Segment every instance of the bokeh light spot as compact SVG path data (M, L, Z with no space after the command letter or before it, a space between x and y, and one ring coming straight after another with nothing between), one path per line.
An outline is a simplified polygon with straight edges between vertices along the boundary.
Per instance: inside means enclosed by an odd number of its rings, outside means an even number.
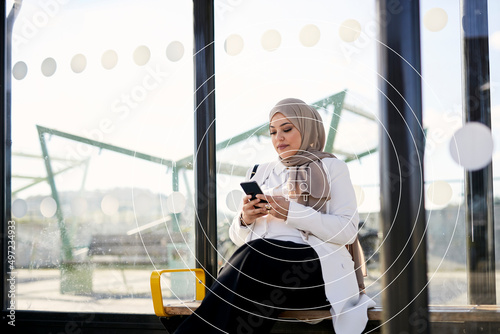
M493 139L490 129L482 123L474 122L469 122L460 129L456 131L450 142L450 152L453 159L456 163L471 171L478 170L483 168L490 163L493 153Z
M117 65L118 61L118 57L117 53L113 50L108 50L103 53L103 54L101 58L101 63L104 68L108 70L112 69L113 68Z
M361 206L364 202L365 198L365 194L364 190L361 186L355 185L353 185L353 186L355 193L357 204L359 206Z
M87 61L86 57L82 54L76 54L72 59L70 65L71 68L74 73L80 73L84 71L87 65Z
M427 191L427 199L431 202L436 205L443 206L447 205L450 201L452 197L453 193L452 189L449 183L444 181L434 181L429 187Z
M101 201L101 209L103 213L109 216L111 216L117 213L119 208L119 203L118 199L111 195L105 195Z
M179 213L183 211L185 207L186 203L186 198L182 193L178 192L174 192L168 196L167 199L167 210L172 213Z
M12 73L13 77L17 80L21 80L25 78L27 74L28 69L26 63L19 61L14 66L12 70Z
M169 60L173 62L179 61L183 57L184 53L184 47L182 43L178 41L175 41L170 43L167 47L166 51L166 55Z
M310 24L303 27L300 32L299 37L301 44L305 46L306 47L311 47L315 45L319 42L320 38L320 31L319 29L316 25Z
M57 204L55 200L51 197L45 197L41 202L40 207L40 211L43 216L47 218L53 217L55 214L57 210Z
M226 38L224 45L225 52L229 55L234 56L238 55L243 50L244 44L243 38L239 35L235 34L232 34Z
M133 59L134 61L137 65L142 66L148 63L150 59L151 55L150 49L146 46L143 45L136 48L133 54Z
M244 193L242 191L238 190L234 190L230 192L229 192L226 197L226 205L229 210L233 212L237 212L241 204Z
M423 23L426 29L432 32L437 32L443 29L447 24L448 20L448 16L445 10L441 8L436 7L431 9L426 12L423 19Z
M356 41L359 37L362 31L360 23L357 20L351 19L350 19L343 21L339 28L339 35L341 39L345 42L352 42Z
M42 63L41 68L42 74L47 77L49 77L53 75L56 71L57 67L56 61L52 58L46 58Z
M27 202L25 200L21 199L18 199L14 200L11 206L11 209L12 215L16 217L17 218L21 218L25 216L27 212L28 208Z
M276 30L268 30L262 35L261 42L262 47L267 51L274 51L280 47L281 43L281 37L280 33Z
M493 48L500 51L500 31L495 31L490 37L490 42Z

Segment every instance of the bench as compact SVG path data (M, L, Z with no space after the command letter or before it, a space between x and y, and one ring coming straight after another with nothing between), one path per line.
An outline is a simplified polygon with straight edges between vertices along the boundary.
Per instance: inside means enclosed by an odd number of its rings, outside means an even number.
M132 235L118 234L109 234L93 235L89 244L87 254L93 265L112 267L112 269L120 269L122 280L128 291L129 287L124 269L127 268L133 268L139 265L151 265L151 263L168 263L167 257L168 253L167 246L168 241L166 236L160 236L156 234L141 234L137 233Z
M155 313L160 319L168 332L173 331L184 318L192 314L199 306L205 295L205 272L201 269L174 269L153 271L150 279L152 296ZM487 329L500 328L500 305L462 305L458 306L429 306L429 322L442 325L444 329L440 328L442 333L478 333L485 329L484 333L492 332ZM192 271L196 276L195 300L168 304L164 304L161 288L161 274L166 273ZM279 319L300 321L304 322L322 320L331 318L330 310L316 310L284 311L279 315ZM371 333L377 333L382 320L382 307L376 307L368 310L369 323L367 327ZM293 328L298 329L297 322L291 322ZM324 327L331 332L331 324L329 323ZM282 332L287 333L291 328L288 324L288 328ZM278 331L273 330L273 333L282 333Z
M159 263L165 264L167 261L167 246L169 239L165 236L160 236L156 234L143 234L142 236L138 234L130 235L121 234L119 235L93 235L88 248L88 255L94 264L103 264L128 266L132 266L144 264Z

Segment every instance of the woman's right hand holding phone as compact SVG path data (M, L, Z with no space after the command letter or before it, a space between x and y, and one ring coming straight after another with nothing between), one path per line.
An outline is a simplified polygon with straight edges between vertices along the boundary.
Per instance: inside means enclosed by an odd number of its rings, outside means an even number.
M245 195L243 198L242 216L241 214L242 224L246 225L250 225L254 223L256 219L267 215L266 204L259 199L251 200L252 195Z

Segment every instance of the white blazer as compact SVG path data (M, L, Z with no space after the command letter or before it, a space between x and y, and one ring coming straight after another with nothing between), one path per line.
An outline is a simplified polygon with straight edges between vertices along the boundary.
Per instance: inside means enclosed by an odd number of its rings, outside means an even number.
M345 245L353 242L357 235L359 219L355 194L350 178L347 166L343 161L333 158L324 158L322 162L330 186L331 198L326 204L326 213L324 214L306 206L290 201L289 211L286 223L291 226L303 231L303 240L313 248L319 256L325 288L325 293L332 307L331 310L333 325L336 333L341 334L346 333L350 334L361 333L364 329L368 320L367 309L376 305L366 294L360 296L352 258ZM250 240L251 234L254 224L247 227L240 225L239 213L233 221L229 230L230 237L235 244L239 246ZM252 179L262 186L264 182L275 168L284 168L280 161L276 161L260 165ZM246 179L250 179L251 169L247 172Z

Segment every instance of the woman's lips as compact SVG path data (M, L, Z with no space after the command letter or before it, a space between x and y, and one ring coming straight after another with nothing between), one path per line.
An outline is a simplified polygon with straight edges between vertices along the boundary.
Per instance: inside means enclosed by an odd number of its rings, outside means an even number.
M278 145L277 149L278 148L280 150L286 149L285 148L289 145L281 144L283 145Z

